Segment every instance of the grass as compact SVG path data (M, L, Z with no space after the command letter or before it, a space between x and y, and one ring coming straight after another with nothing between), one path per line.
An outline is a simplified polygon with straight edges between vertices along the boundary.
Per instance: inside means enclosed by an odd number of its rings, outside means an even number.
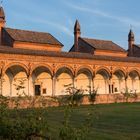
M116 104L100 105L96 105L94 108L92 105L76 107L74 108L72 113L71 120L70 120L72 125L77 127L83 124L88 113L91 112L93 113L93 126L87 139L88 140L140 140L140 103L125 103L121 104ZM63 107L59 107L57 108L49 108L47 112L47 118L49 123L54 134L57 135L58 129L60 128L63 118L63 112L64 108Z
M121 104L116 104L98 105L92 106L94 105L85 105L77 107L74 107L72 112L71 115L70 122L72 126L77 127L81 127L84 123L89 113L93 113L92 117L93 125L90 131L90 133L86 140L140 140L140 103L119 103ZM58 137L58 131L60 128L64 119L64 107L50 107L46 109L45 110L45 118L47 119L51 133L54 137ZM30 110L21 110L20 112L23 118L24 115L30 113L27 111L32 111ZM13 111L12 114L14 113Z

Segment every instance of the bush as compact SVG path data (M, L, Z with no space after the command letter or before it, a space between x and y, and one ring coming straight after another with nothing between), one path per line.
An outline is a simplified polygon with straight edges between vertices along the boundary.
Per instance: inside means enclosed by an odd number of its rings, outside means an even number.
M31 137L35 136L34 137L34 138L38 136L42 137L46 137L46 130L48 130L48 126L47 121L44 115L43 116L44 112L42 109L35 109L35 108L23 110L24 112L24 114L22 114L22 110L18 108L19 103L16 103L17 107L16 105L15 108L11 110L8 107L8 103L10 102L10 98L0 96L0 139L3 140L31 140ZM15 101L18 102L18 101L19 100Z
M81 104L83 100L84 94L84 90L75 88L76 87L71 86L71 84L67 85L65 85L66 89L66 91L67 95L62 96L58 97L58 100L61 105L67 105L76 106Z
M89 96L89 100L92 104L96 101L97 91L98 93L98 88L96 89L93 88L93 90L89 92L88 98Z
M136 92L137 91L130 90L127 86L124 90L124 92L122 92L122 96L123 95L125 100L126 100L127 103L130 98L132 99L135 99L136 100L138 96Z

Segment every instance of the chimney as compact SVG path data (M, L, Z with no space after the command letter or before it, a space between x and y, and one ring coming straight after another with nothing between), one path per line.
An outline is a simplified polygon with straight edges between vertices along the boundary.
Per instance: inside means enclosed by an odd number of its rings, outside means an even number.
M79 50L79 48L78 41L81 34L80 28L80 24L79 24L78 20L76 20L74 28L74 44L75 52L78 52Z
M0 8L0 46L2 43L2 27L5 27L5 23L6 23L5 19L5 15L2 5Z
M135 39L133 31L130 29L130 31L128 35L128 50L129 50L128 54L129 56L133 56L134 54L134 49L133 51L134 48L133 47Z

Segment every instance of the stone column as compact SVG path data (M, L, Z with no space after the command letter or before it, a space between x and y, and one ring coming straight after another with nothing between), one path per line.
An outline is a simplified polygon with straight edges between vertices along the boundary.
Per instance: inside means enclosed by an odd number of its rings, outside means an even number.
M112 87L113 84L112 80L112 76L110 76L109 80L109 84L108 89L110 87L109 91L110 89L109 94L112 94L114 90Z
M72 81L72 85L74 89L75 87L75 76L73 76Z
M30 94L31 86L31 75L30 75L27 77L28 81L28 96L32 95Z
M56 76L52 76L52 96L54 97L56 93Z
M125 89L127 89L128 88L127 83L128 76L126 76L125 79Z
M0 89L1 89L0 93L1 91L0 95L3 95L2 90L2 88L3 84L2 86L3 81L3 77L2 68L0 68Z
M9 80L10 82L10 97L12 97L12 84L13 78Z
M0 95L3 95L2 88L3 90L2 85L3 80L2 82L3 79L1 75L0 78L0 89L1 89L0 93L1 91Z
M95 76L93 76L91 80L91 91L95 90L94 80Z
M140 76L139 78L139 87L138 90L140 94Z
M132 82L132 89L134 92L134 81L133 77L131 78Z

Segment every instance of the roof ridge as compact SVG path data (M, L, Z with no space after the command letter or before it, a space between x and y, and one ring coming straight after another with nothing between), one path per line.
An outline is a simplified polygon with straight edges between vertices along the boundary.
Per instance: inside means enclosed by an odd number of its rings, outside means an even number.
M80 37L80 38L92 40L103 41L107 41L112 42L114 41L108 40L98 39L85 37Z

